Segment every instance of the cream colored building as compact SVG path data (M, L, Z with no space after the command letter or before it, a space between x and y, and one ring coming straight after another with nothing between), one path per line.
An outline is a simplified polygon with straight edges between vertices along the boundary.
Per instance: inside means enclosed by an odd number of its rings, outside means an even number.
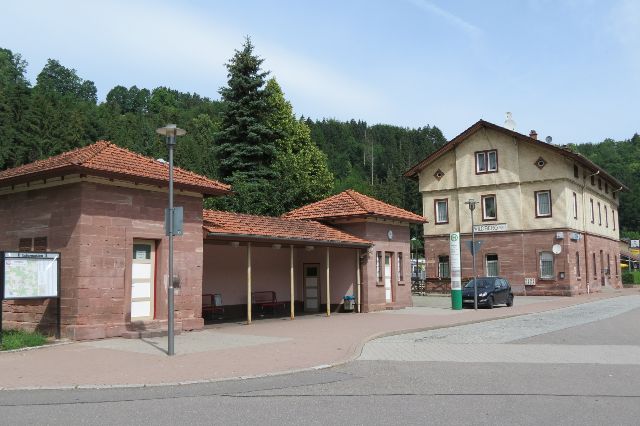
M422 197L424 217L434 218L424 225L427 275L431 277L447 277L449 271L448 258L448 234L461 231L463 243L462 276L473 276L471 250L465 246L471 238L471 212L466 202L471 199L477 202L474 217L476 238L482 242L476 257L476 267L478 276L499 275L508 278L517 292L531 294L555 294L570 295L596 290L605 285L621 287L618 253L618 211L619 191L627 189L622 183L583 156L555 145L538 140L534 131L528 136L485 121L482 119L405 173L407 177L417 179Z

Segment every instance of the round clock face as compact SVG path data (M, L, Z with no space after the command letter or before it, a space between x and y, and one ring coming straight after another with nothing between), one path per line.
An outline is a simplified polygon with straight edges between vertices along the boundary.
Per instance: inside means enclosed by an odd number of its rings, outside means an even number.
M392 240L393 238L393 231L391 230L389 230L387 234L389 240Z

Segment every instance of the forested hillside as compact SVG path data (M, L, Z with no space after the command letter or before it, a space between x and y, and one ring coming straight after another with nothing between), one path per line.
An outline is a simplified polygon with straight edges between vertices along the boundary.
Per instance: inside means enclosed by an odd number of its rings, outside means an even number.
M275 78L260 68L262 60L254 56L249 39L228 63L229 79L227 86L220 88L221 101L162 87L152 89L117 86L109 91L104 102L98 103L95 84L56 60L49 60L33 83L25 78L27 63L18 53L0 48L0 170L53 155L103 139L155 158L166 157L166 148L154 130L170 122L187 130L187 135L179 139L176 151L176 164L189 170L232 183L238 193L237 197L213 201L213 207L263 214L278 214L349 187L421 214L421 202L416 183L401 176L404 171L446 142L440 130L425 121L424 127L412 129L353 120L346 122L330 119L297 118ZM630 140L578 145L575 149L606 169L630 187L632 191L621 194L620 225L623 230L640 230L634 209L640 199L640 136L634 135Z

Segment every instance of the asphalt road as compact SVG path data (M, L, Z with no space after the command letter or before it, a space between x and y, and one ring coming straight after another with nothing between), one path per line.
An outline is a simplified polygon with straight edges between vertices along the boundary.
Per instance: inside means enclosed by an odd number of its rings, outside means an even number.
M466 350L471 361L425 361L359 360L334 368L265 378L183 386L124 389L36 391L5 391L0 394L0 424L258 424L262 425L281 424L530 424L577 425L594 424L637 425L640 421L640 360L636 354L640 343L640 308L636 307L637 299L626 299L629 304L619 303L616 316L596 314L612 308L608 305L581 304L580 311L554 311L528 318L519 317L483 324L492 329L504 330L504 339L494 334L491 349L496 355L496 361L472 362L476 346L488 344L473 339L467 326L448 328L446 335L457 348L456 354ZM587 352L596 353L596 362L580 363L570 358L554 363L531 361L542 347L550 351L571 348L577 358ZM423 345L434 345L433 340L422 335L406 336L395 340L406 345L399 350L409 351L406 339L413 339L416 352ZM503 362L500 349L517 346L524 350L521 361ZM513 340L526 323L537 325L537 334ZM567 328L557 327L562 318L578 318L582 312L583 322ZM610 357L601 348L613 348L615 353L628 350L628 363L619 362L620 356ZM387 342L389 348L377 353L376 357L393 356L392 343Z

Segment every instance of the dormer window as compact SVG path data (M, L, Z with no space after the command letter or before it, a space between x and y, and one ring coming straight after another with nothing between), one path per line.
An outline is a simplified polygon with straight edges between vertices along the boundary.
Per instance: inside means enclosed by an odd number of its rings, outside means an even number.
M489 150L487 151L480 151L475 153L476 167L476 174L492 173L498 171L498 159L497 150Z

